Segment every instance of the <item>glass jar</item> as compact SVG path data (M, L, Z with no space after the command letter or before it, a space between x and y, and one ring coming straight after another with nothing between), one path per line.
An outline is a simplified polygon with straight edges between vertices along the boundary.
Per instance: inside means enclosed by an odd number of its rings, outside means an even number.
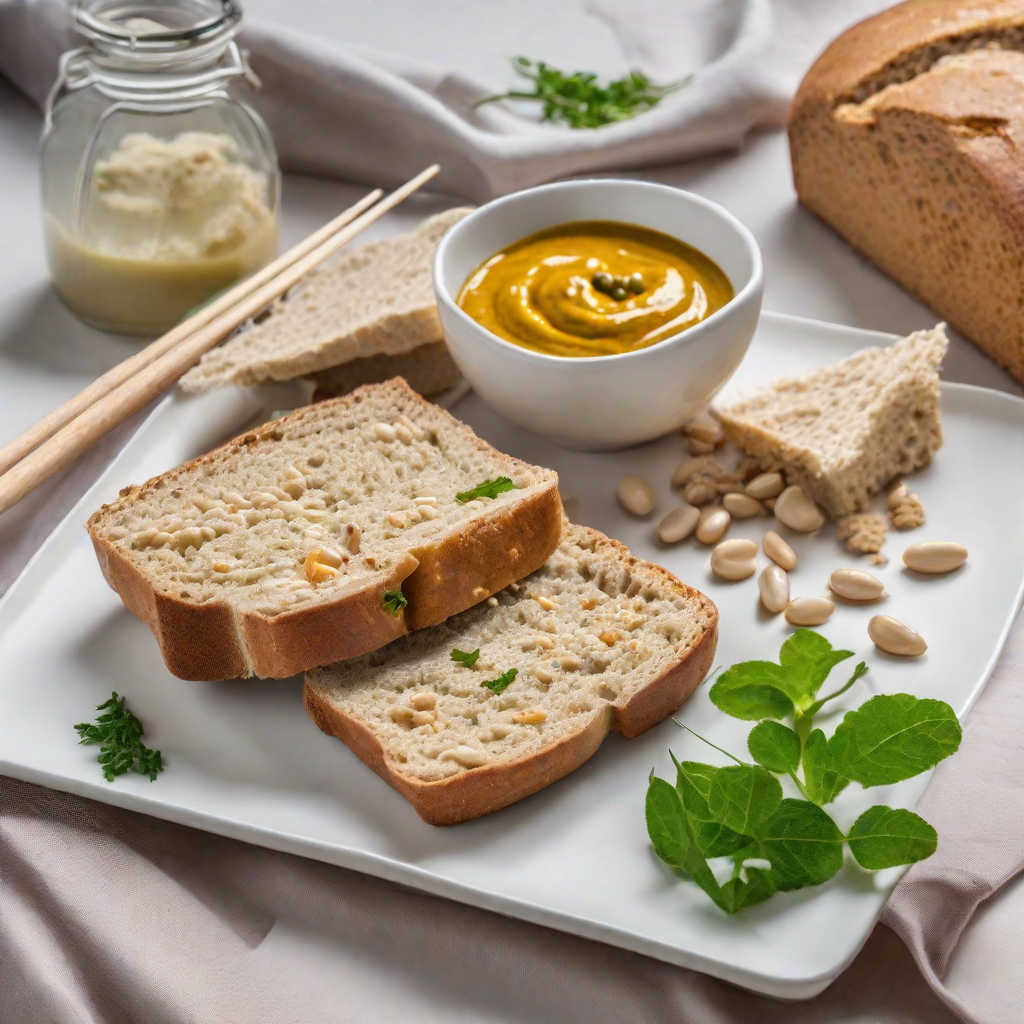
M73 13L86 45L62 55L58 77L47 103L41 150L42 205L48 259L54 287L67 305L84 320L104 330L135 335L158 335L223 287L266 264L277 255L280 181L274 146L262 118L236 94L242 82L260 86L234 40L242 17L237 0L79 0Z

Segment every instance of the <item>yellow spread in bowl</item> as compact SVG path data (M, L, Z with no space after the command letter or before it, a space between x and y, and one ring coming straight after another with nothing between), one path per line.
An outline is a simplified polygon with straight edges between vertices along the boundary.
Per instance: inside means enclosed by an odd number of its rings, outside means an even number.
M581 221L560 225L528 236L488 259L467 279L458 297L458 305L474 320L509 342L548 354L566 357L602 356L625 353L663 341L704 320L733 298L734 291L724 272L708 257L677 239L647 228L611 221Z

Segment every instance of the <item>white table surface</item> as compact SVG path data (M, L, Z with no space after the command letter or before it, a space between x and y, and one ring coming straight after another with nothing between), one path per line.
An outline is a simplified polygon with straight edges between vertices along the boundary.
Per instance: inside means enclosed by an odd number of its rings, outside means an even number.
M37 142L41 118L35 108L0 79L0 256L0 445L136 349L133 343L86 328L63 307L48 285L39 220ZM707 159L642 175L694 191L724 205L752 230L762 249L766 270L765 307L771 310L901 334L935 324L935 315L858 257L846 244L796 204L790 176L786 140L781 132L753 136L742 153ZM995 978L1001 991L1024 990L1024 963L1018 953L1024 943L1024 881L1017 880L979 911L962 939L947 976L948 986L969 1005L984 1009ZM364 189L328 181L291 177L285 180L283 207L283 245L290 245L361 195ZM274 927L264 944L297 961L312 961L343 985L346 970L343 950L320 935L309 935ZM955 337L942 374L945 378L1022 394L1022 389L970 344ZM366 240L400 230L449 203L441 198L421 197L410 202L367 233ZM0 515L0 546L23 542L31 505ZM841 1020L843 1024L867 1021L859 1015Z

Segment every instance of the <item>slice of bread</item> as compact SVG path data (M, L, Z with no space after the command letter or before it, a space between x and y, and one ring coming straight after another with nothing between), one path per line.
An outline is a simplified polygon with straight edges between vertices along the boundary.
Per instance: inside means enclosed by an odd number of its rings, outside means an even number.
M948 346L944 323L931 330L919 331L884 348L869 348L833 366L824 367L798 379L779 381L748 399L719 410L720 422L744 453L758 460L767 469L784 469L790 483L796 483L835 519L866 509L872 499L892 478L926 466L943 443L939 405L939 367Z
M361 385L401 376L413 390L424 396L436 395L452 387L461 380L461 373L451 356L444 341L437 341L422 345L406 353L398 355L376 355L348 361L310 375L315 385L314 401L345 394Z
M624 546L591 529L566 523L560 547L543 567L489 600L431 629L413 634L374 654L306 673L305 707L322 731L341 738L360 758L407 799L428 824L447 825L469 820L521 800L574 770L594 754L610 730L630 739L664 719L695 690L710 668L717 643L718 612L711 601L658 566L633 558ZM471 668L452 659L453 650L470 653L480 651ZM497 693L487 686L513 668L516 677Z
M431 262L435 248L448 227L470 212L468 208L455 208L428 218L413 232L343 252L340 257L308 275L303 282L275 304L263 320L207 353L179 382L184 390L195 393L230 384L246 386L268 381L291 380L367 357L403 355L423 346L444 341L433 291ZM385 366L381 370L393 377L396 367Z
M87 523L104 576L129 609L153 629L170 672L185 679L216 679L243 676L281 677L376 649L408 631L440 622L540 567L557 546L563 521L556 474L499 453L447 412L425 401L399 378L293 412L145 484L124 489L118 501L102 507ZM493 498L458 501L457 495L504 476L515 486Z

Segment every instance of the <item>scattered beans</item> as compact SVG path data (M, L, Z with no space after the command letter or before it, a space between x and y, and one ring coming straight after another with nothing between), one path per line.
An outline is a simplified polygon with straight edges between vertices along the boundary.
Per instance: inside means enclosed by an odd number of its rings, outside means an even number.
M967 549L961 545L951 542L942 542L932 541L912 545L903 552L903 563L910 569L919 573L936 574L949 572L963 565L969 555Z
M822 597L799 597L791 600L785 610L786 620L793 625L802 626L815 626L823 624L831 617L835 609L835 605L830 599Z
M866 571L846 568L834 570L829 579L829 588L839 596L849 600L868 602L877 600L884 594L884 584L874 576Z
M688 442L688 451L691 456L699 456L711 454L716 448L713 443L703 441L697 438L691 437Z
M785 489L778 497L774 509L775 517L786 526L798 532L808 533L818 529L825 523L824 515L814 502L807 496L799 486L793 485Z
M646 516L651 512L654 506L654 494L652 486L645 478L635 475L623 477L618 486L618 498L623 507L632 514L638 516Z
M790 583L788 573L780 566L775 563L765 568L761 573L758 579L758 586L761 602L767 611L776 614L783 612L789 604L790 598Z
M886 615L876 615L868 623L868 634L876 646L890 654L908 657L920 657L927 649L927 644L922 636L894 618Z
M745 539L732 539L723 541L716 546L711 557L711 567L714 573L724 579L733 581L745 579L754 574L756 567L757 545L754 541Z
M665 543L676 543L688 537L696 528L700 515L700 510L688 504L685 504L677 508L672 509L658 524L658 536Z
M743 484L727 475L721 479L717 479L715 482L716 489L720 495L731 494L742 494L744 490Z
M780 472L765 472L753 478L746 486L746 493L753 498L761 500L779 497L783 489L783 480Z
M676 468L672 475L671 482L673 486L681 486L687 483L696 473L714 468L714 461L705 455L697 457L692 457L682 461Z
M724 535L731 521L730 513L722 507L715 506L703 512L696 528L696 537L701 543L709 545L717 543Z
M704 477L698 477L690 481L685 488L683 494L685 501L691 505L705 505L714 500L718 497L718 491L714 482Z
M774 530L768 530L763 539L763 547L765 554L784 570L791 571L796 568L797 560L795 553L789 544Z
M724 442L724 432L719 422L706 409L693 417L682 426L682 433L691 438L716 446Z
M736 519L743 519L756 516L763 512L763 507L760 502L744 493L727 493L723 496L722 503L726 510Z

